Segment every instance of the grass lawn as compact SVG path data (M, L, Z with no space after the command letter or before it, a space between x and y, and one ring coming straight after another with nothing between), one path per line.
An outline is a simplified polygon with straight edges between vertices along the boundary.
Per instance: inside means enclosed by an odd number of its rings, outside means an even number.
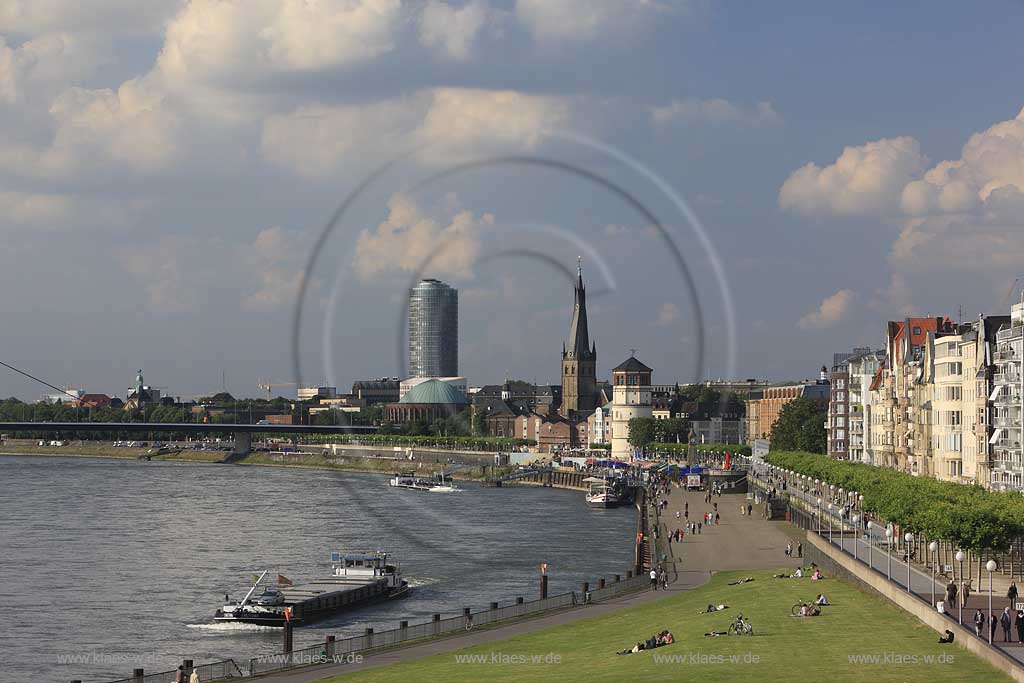
M939 645L935 632L894 606L841 580L772 579L770 571L718 573L706 586L647 605L534 633L405 663L324 679L331 682L482 681L676 681L681 680L724 681L896 681L936 683L942 681L1011 681L1009 677L956 645ZM622 656L614 654L666 628L673 632L677 643L651 651ZM789 616L793 602L812 600L823 591L833 604L823 609L822 616L804 619ZM755 636L704 638L705 631L724 630L740 611L754 626ZM710 603L730 605L730 609L712 614L697 614ZM746 576L755 577L754 582L728 587L728 582ZM513 663L507 657L525 656L527 663ZM879 656L877 663L852 658ZM467 654L483 658L466 662Z

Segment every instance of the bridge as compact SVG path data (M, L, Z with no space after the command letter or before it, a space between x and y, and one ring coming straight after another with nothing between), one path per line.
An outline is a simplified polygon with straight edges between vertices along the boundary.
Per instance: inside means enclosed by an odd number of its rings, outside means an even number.
M65 432L111 432L127 434L169 433L205 435L232 434L234 442L233 455L239 456L251 453L251 441L253 433L268 434L369 434L377 432L377 427L360 425L296 425L208 423L80 422L0 422L0 432L25 432L58 434Z

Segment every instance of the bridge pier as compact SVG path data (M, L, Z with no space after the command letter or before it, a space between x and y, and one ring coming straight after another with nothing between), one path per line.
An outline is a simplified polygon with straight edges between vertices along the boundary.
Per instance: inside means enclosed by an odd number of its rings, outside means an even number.
M243 457L249 455L251 452L251 443L252 437L250 432L240 432L234 432L234 444L232 452L232 455L237 458Z

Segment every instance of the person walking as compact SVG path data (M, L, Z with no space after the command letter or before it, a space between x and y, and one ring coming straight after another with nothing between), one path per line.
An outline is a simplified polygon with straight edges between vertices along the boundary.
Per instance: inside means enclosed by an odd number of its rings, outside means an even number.
M799 541L797 545L797 556L798 558L802 558L802 541Z
M697 533L700 534L702 533L702 524L703 523L699 522L697 524Z
M990 612L989 614L990 634L990 638L993 643L995 640L996 632L999 625L999 618L995 614Z
M792 557L793 547L791 542L787 542L785 550L785 554L787 558Z
M1008 589L1007 596L1009 600L1009 608L1015 611L1016 607L1016 603L1018 595L1018 590L1016 586L1015 581L1011 581L1011 583Z
M179 665L175 673L175 683L186 683L184 669L184 665Z
M189 678L189 683L200 683L200 679L197 671L194 668Z
M748 503L747 506L747 516L750 516L752 512L752 504Z
M1010 611L1010 607L1005 607L1004 610L999 619L1004 635L1004 642L1012 642L1011 629L1013 620Z
M1016 626L1018 637L1018 642L1024 643L1024 610L1016 610Z
M717 526L720 522L720 516L718 512L715 512L714 517L715 526L716 524Z
M977 609L975 614L973 618L973 622L975 626L975 632L978 637L982 637L985 621L985 616L981 609Z
M951 578L946 587L945 593L946 605L950 610L956 605L956 601L958 589L954 580Z
M650 581L652 590L657 590L657 586L658 576L656 569L652 568L650 572Z

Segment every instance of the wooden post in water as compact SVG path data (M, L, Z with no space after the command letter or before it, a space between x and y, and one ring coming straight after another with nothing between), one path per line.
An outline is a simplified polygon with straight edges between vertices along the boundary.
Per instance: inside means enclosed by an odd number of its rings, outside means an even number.
M548 596L548 577L546 574L542 574L540 580L540 599L546 599Z
M141 682L145 677L144 668L137 668L133 670L133 678L137 679Z

